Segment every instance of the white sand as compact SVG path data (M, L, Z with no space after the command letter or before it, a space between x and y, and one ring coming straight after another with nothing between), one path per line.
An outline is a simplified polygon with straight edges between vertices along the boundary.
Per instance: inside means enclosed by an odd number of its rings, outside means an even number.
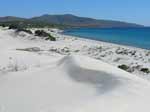
M52 42L41 40L36 37L23 33L15 35L13 31L4 30L0 30L0 88L0 112L102 112L149 112L150 110L149 106L150 100L150 83L146 80L119 69L116 67L101 61L89 57L98 56L94 53L99 49L94 50L95 46L102 45L105 49L105 46L114 49L121 46L82 39L67 38L60 37L57 42ZM32 47L39 47L32 49L36 51L27 51L17 50L15 49L30 48ZM138 52L143 53L147 52L146 50L131 48ZM62 36L59 34L53 32L53 35L58 36ZM137 61L142 64L142 61ZM106 59L108 63L110 61ZM91 47L91 50L88 49Z
M61 43L57 43L60 45L57 45L53 48L57 48L57 51L59 51L62 53L64 52L60 51L64 49L66 50L70 53L68 54L79 54L91 57L96 59L101 60L112 65L117 67L120 65L124 64L128 66L129 66L128 72L132 73L133 74L138 75L147 79L150 79L150 73L147 73L141 72L141 68L148 68L150 71L150 50L148 50L132 47L120 45L103 42L92 40L85 39L76 37L63 35L59 33L58 34L56 30L55 32L51 32L54 36L59 37L59 42Z

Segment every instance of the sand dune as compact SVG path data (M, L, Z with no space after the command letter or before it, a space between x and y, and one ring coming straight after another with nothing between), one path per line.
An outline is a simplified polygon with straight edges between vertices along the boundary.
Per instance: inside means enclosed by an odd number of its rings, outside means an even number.
M108 111L115 112L131 112L135 111L137 112L141 112L141 108L145 112L149 112L149 108L148 104L150 100L149 93L150 95L150 87L149 83L144 80L111 66L100 61L89 58L82 56L67 56L65 57L59 58L56 62L49 66L47 66L41 69L37 69L30 71L21 72L13 73L6 75L0 77L0 102L1 112L36 112L79 112L77 111L83 112L87 111L88 112L92 111L97 112L101 111L108 112ZM112 108L108 108L109 105Z
M27 40L24 38L15 38L15 36L10 35L11 31L0 31L0 62L1 60L0 67L0 112L102 112L149 112L150 95L150 83L147 81L108 64L101 61L90 58L89 57L75 54L76 55L64 55L47 51L49 45L54 45L57 43L34 40L35 41ZM21 51L15 50L18 48L28 48L33 46L37 46L45 50L36 52ZM25 67L25 69L21 69Z

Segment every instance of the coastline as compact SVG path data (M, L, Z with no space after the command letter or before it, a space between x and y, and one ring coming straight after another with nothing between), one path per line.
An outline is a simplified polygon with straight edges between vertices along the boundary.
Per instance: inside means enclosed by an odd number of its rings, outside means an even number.
M111 44L115 46L116 44L116 46L120 46L129 48L133 49L131 48L137 49L146 50L150 51L150 49L143 48L131 46L129 45L125 45L111 42L107 41L100 40L90 39L89 39L85 37L75 36L66 34L60 33L61 35L70 36L70 38L79 38L81 41L83 38L83 42L85 40L91 41L95 41L96 43L101 42L99 43Z
M75 29L65 30L63 32L64 35L74 36L75 37L79 37L81 38L94 40L108 43L112 43L125 46L129 46L143 49L150 50L149 44L147 43L149 40L150 39L146 39L149 37L147 33L149 32L145 32L145 37L143 37L141 36L144 28L126 28L128 29L124 28L98 28L100 29L95 28L91 29L93 28L87 29L89 28L81 28L77 29L79 28ZM142 40L142 38L146 40L147 40L146 43ZM127 34L129 33L129 34L127 37L126 34ZM136 40L139 38L139 41ZM122 37L122 38L118 38L118 37ZM125 39L122 39L123 37ZM133 41L132 39L133 36ZM86 33L87 31L87 35ZM139 31L139 35L138 33ZM96 36L95 34L96 32ZM99 33L100 32L102 33Z

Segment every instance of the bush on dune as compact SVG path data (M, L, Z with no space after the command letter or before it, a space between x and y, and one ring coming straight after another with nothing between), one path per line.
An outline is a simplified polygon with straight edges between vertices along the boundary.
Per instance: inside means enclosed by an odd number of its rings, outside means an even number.
M25 29L25 28L18 25L12 24L10 26L9 24L9 29L13 29L16 30L17 33L23 31L21 32L25 32L29 34L31 34L33 33L29 30Z
M0 26L5 27L7 26L4 24L0 24Z
M56 41L56 38L55 38L49 34L49 36L44 40Z
M30 30L20 28L15 31L17 32L21 32L21 31L25 32L29 34L33 34L32 33Z
M124 65L119 65L118 68L119 68L126 71L129 69L129 66L122 64Z
M36 36L42 37L46 37L46 39L44 40L56 41L56 38L52 36L48 33L42 30L36 30L35 33Z
M35 36L44 37L46 38L44 38L45 40L56 41L56 38L52 36L52 35L48 33L43 30L36 30L35 32ZM27 28L21 25L14 24L10 24L9 27L9 29L13 29L16 30L17 33L22 31L28 33L29 34L33 34L32 31L25 29Z
M147 68L141 68L141 71L145 73L150 73L150 70Z
M49 34L42 30L36 30L35 33L36 36L44 37L48 37L49 35Z
M9 25L9 29L19 29L19 26L17 25L11 24L13 25Z

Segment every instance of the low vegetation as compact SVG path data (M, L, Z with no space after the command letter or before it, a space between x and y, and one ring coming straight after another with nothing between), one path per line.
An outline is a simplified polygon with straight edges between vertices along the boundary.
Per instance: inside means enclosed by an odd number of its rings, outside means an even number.
M8 26L10 30L11 29L19 29L21 28L17 25L12 24Z
M0 26L5 27L7 26L5 24L1 24Z
M28 21L14 21L0 22L0 26L6 27L15 26L20 27L25 29L26 28L60 28L58 29L70 28L70 27L66 25L56 24L51 24L46 22L36 21L26 20ZM13 28L15 27L10 27Z
M124 64L122 65L120 65L117 67L123 70L128 71L129 67L130 66L128 66Z
M141 68L141 70L139 70L145 73L150 73L150 70L147 68Z
M56 41L56 38L50 35L44 40Z
M56 41L56 38L52 36L48 33L42 30L36 30L35 32L35 36L44 37L46 37L45 40Z
M46 37L50 36L49 35L49 34L42 30L36 30L35 32L35 36Z
M17 29L16 32L21 32L21 31L25 32L29 34L33 34L32 31L25 29Z
M29 34L33 34L32 33L31 31L26 29L26 28L23 27L18 25L13 24L9 26L9 29L13 29L17 31L15 32L21 32L21 31L25 32Z
M144 73L149 74L150 72L150 70L147 68L142 68L139 66L130 67L124 64L120 65L117 67L128 72L132 72L136 69L137 69Z
M9 29L13 29L16 30L17 33L22 31L28 33L29 34L33 34L32 31L26 29L29 27L29 26L33 28L34 27L40 27L41 26L41 29L43 24L43 27L47 25L41 23L41 24L40 26L40 23L36 24L37 23L33 24L34 23L30 24L25 25L25 24L21 22L22 23L16 23L18 22L10 23L10 25L8 21L8 23L4 23L0 24L0 25L7 26L8 26ZM48 33L43 30L36 30L35 32L35 36L44 37L46 38L44 38L45 40L56 41L56 38L52 36L52 35Z

